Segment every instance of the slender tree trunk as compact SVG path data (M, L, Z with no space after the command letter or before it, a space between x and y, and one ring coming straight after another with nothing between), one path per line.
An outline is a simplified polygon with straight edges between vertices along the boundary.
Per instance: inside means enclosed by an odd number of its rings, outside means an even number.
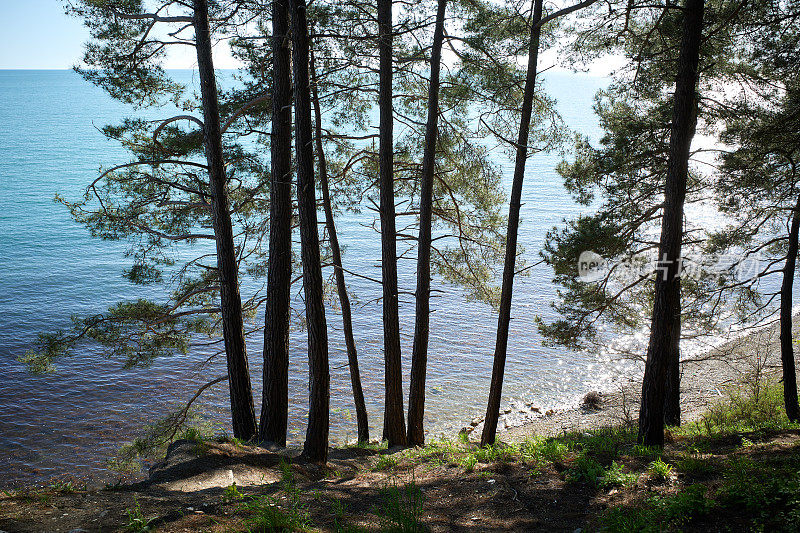
M291 111L291 68L288 0L274 0L272 4L272 23L273 81L271 155L270 226L269 256L263 356L264 360L260 439L285 446L286 441L288 410L288 390L290 291L292 264L291 221L292 210L291 191L291 142L292 138Z
M379 53L379 159L380 206L382 252L382 278L385 374L385 404L383 436L390 446L406 444L402 382L402 368L399 325L395 207L393 165L392 43L392 0L377 0L378 43Z
M444 22L447 0L439 0L430 63L430 79L428 97L428 110L424 151L422 164L420 202L420 224L417 263L416 314L413 349L409 401L407 442L411 446L424 444L424 432L423 428L430 310L430 287L431 279L430 268L432 221L432 209L436 148L438 129L441 50L443 42Z
M309 74L309 42L305 0L291 0L294 69L296 151L297 163L297 187L304 289L308 338L309 374L310 393L309 398L309 418L303 455L313 461L326 462L328 450L330 381L329 376L327 327L325 314L316 208L313 144Z
M217 272L219 278L223 332L227 360L233 431L235 437L246 440L253 438L257 431L243 326L242 307L238 283L238 266L226 187L226 175L224 167L218 98L212 54L208 17L208 8L206 0L194 0L194 23L198 66L204 121L204 145L212 195L212 221L216 240Z
M537 69L540 36L541 32L542 0L535 0L529 49L529 57L523 99L510 204L504 266L493 369L488 402L481 442L483 446L493 444L495 440L501 399L508 340L517 249L517 243L522 189L526 164L529 133Z
M358 442L363 443L369 442L369 427L352 324L352 317L350 301L346 286L342 265L341 254L335 223L330 194L326 159L322 141L322 119L318 91L313 50L310 50L311 91L315 116L315 139L323 206L329 238L337 287L337 291L341 307L344 334L357 421L358 435Z
M669 355L669 359L667 371L667 379L665 387L664 422L666 426L680 426L681 422L680 395L680 384L681 380L680 371L680 343L673 341L672 348ZM680 339L680 327L673 334L672 339Z
M783 377L785 410L790 421L797 422L800 417L800 407L798 407L798 399L795 364L793 348L792 327L793 280L795 275L798 250L798 235L800 231L800 196L792 213L789 234L789 244L783 272L783 278L781 290L780 317L780 340Z
M643 444L662 446L664 441L665 405L667 384L670 368L678 352L681 320L680 262L683 233L683 214L688 172L688 163L695 120L696 90L698 75L699 53L702 37L704 0L685 0L683 30L678 61L669 156L666 179L664 209L659 254L659 266L656 277L651 331L642 390L638 440Z

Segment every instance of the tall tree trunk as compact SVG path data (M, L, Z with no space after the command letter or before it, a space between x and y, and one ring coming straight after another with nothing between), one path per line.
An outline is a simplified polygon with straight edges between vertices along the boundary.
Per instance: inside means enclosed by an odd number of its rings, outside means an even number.
M517 243L522 189L526 164L529 133L537 69L539 46L541 30L542 0L535 0L529 48L529 55L518 138L510 204L504 266L493 369L487 408L481 440L483 446L491 444L495 442L506 359L517 249Z
M688 163L695 121L696 91L698 76L699 52L702 39L704 0L686 0L683 12L684 17L678 62L669 155L666 179L664 208L659 253L659 266L656 277L651 331L642 390L638 440L643 444L662 446L664 441L664 427L665 395L670 368L678 354L680 335L681 306L680 275L680 262L683 233L683 215L688 173Z
M798 399L795 364L793 348L792 327L793 280L795 275L798 250L798 235L800 231L800 198L799 196L792 214L788 238L789 242L786 259L783 271L783 278L781 290L780 317L780 338L782 369L783 373L784 399L787 416L790 421L797 422L800 417L800 407L798 407Z
M667 372L667 378L665 386L664 419L665 426L680 426L681 422L680 395L680 384L681 380L680 369L680 342L674 342L670 351ZM680 329L678 328L673 337L679 339L680 337Z
M335 223L330 194L326 159L322 141L322 119L319 99L313 50L310 50L311 91L315 116L315 140L323 205L330 244L337 287L337 291L342 313L343 329L348 358L349 369L357 420L358 442L363 443L369 442L369 427L352 324L352 317L350 301L346 286L342 265L341 254Z
M439 0L430 63L430 77L428 97L428 110L424 151L422 163L420 201L420 224L417 263L416 312L409 400L407 442L411 446L424 444L424 431L423 427L430 310L430 285L431 279L430 268L432 221L432 209L436 149L438 130L441 49L443 44L444 22L447 0Z
M273 0L272 7L273 94L272 99L271 171L269 257L265 315L263 387L259 437L263 441L273 442L282 446L286 444L288 409L288 390L290 291L292 264L291 221L292 210L291 189L291 153L292 149L291 100L291 68L288 0Z
M317 220L315 188L313 144L309 74L309 41L305 0L291 0L294 71L296 151L297 163L297 188L304 289L308 340L309 374L309 416L303 455L313 461L326 462L328 450L330 381L329 374L327 329L323 296L323 288Z
M402 368L399 325L399 312L397 270L395 204L393 181L393 129L392 76L393 72L392 55L392 0L377 0L378 43L379 53L379 159L380 209L382 252L382 270L385 384L384 436L389 446L406 445L402 382Z
M194 23L198 66L204 121L204 148L208 167L210 187L212 194L212 221L216 240L217 272L219 278L223 332L227 361L233 431L235 437L246 440L253 438L257 431L243 326L242 307L238 282L238 266L226 187L226 175L224 166L218 97L213 63L207 4L207 0L194 0Z

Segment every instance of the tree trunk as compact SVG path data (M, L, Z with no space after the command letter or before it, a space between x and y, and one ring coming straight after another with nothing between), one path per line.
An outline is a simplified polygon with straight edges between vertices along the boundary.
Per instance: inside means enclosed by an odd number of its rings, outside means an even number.
M392 56L392 0L377 0L378 43L379 53L379 158L380 210L382 250L382 270L385 384L385 404L383 437L387 440L389 446L405 445L406 439L403 404L401 349L400 345L397 268L395 208L393 181L393 132L392 75L393 71Z
M358 442L363 443L369 442L369 427L352 324L352 317L350 301L346 286L342 265L341 254L330 195L326 159L322 141L322 119L317 84L313 50L310 50L310 61L311 91L315 116L315 139L323 206L329 238L339 300L341 306L344 336L347 351L353 397L356 413L358 433Z
M656 277L651 331L642 390L638 440L645 445L664 445L665 395L670 369L679 350L681 312L680 279L680 261L683 232L683 214L688 172L688 162L695 121L696 91L698 76L699 51L702 39L704 0L685 0L683 28L677 67L677 74L665 191L665 197L659 253L659 266Z
M245 440L253 438L257 431L243 326L242 307L238 283L238 266L226 188L226 175L224 167L218 98L212 54L208 17L208 8L206 0L194 0L194 21L197 57L204 121L204 146L212 195L212 220L216 241L217 273L219 278L223 332L227 361L233 431L235 437Z
M789 244L783 272L783 278L781 290L780 317L780 338L782 369L783 373L784 399L787 416L791 422L797 422L800 417L800 407L798 407L798 398L792 332L792 319L793 281L796 269L796 261L798 250L798 235L800 231L800 198L799 196L792 214L789 233Z
M430 77L428 97L428 110L424 151L422 163L419 216L420 217L417 264L416 314L412 359L409 401L407 443L413 446L420 446L424 444L424 432L423 428L430 310L430 287L431 279L430 268L432 221L432 208L436 149L438 129L441 51L443 42L444 22L447 0L439 0L430 63Z
M271 154L270 225L269 255L263 356L264 360L262 406L259 438L285 447L288 415L288 390L290 291L292 264L291 221L292 212L291 189L291 142L292 138L291 111L291 68L288 0L274 0L272 4L272 24L273 80Z
M664 422L666 426L680 426L681 422L680 397L680 342L674 342L669 357L669 361L667 371L667 379L665 387ZM680 339L680 328L673 335L673 339Z
M309 459L318 462L326 462L328 450L330 381L329 376L327 327L325 314L316 208L313 143L309 75L309 42L305 0L291 0L294 71L296 151L297 163L297 188L304 290L308 338L309 376L309 416L303 455Z
M528 141L537 69L540 36L541 32L542 0L535 0L529 48L529 55L518 138L510 204L504 266L493 369L487 408L481 440L481 445L485 446L495 442L501 397L507 349L517 249L517 242L522 189L527 158Z

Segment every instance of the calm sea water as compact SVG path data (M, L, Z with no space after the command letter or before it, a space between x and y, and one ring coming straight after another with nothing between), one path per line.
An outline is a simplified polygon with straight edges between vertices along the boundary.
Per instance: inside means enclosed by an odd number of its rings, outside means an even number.
M70 71L0 71L0 356L0 485L39 481L63 472L103 479L113 475L104 468L108 456L152 422L187 399L200 384L225 372L223 364L197 369L208 354L201 350L156 361L150 368L126 370L90 346L58 362L55 374L31 375L15 359L33 344L37 334L68 326L70 316L101 312L120 299L158 296L157 291L128 284L121 274L125 266L124 243L99 242L52 200L56 193L75 200L100 166L128 161L126 151L104 138L96 128L132 113ZM459 288L434 282L440 291L433 301L426 424L431 434L450 433L484 410L491 370L496 318L490 306L467 301ZM549 268L540 265L516 283L504 396L509 403L523 398L545 407L573 404L587 390L605 386L617 373L598 356L542 347L533 319L537 313L548 317L555 292ZM580 212L564 190L554 170L559 156L538 154L528 162L520 242L530 259L536 260L547 230ZM354 308L354 325L373 435L379 435L382 416L382 340L378 285L352 276L348 281L362 303ZM591 109L594 95L608 80L577 74L548 74L544 81L569 127L598 138L597 120ZM329 313L332 377L332 438L340 442L356 436L340 317L332 308ZM340 238L346 246L345 267L379 278L380 238L352 214L339 219ZM305 335L301 332L292 332L290 440L301 442L307 410ZM226 430L227 386L214 387L203 398L200 410L222 430ZM408 370L413 329L413 303L407 298L401 304L404 364ZM257 336L248 342L255 395L259 406L261 341ZM414 261L401 262L400 288L414 291ZM495 157L509 180L514 163L500 152ZM191 81L192 72L175 72L177 78Z

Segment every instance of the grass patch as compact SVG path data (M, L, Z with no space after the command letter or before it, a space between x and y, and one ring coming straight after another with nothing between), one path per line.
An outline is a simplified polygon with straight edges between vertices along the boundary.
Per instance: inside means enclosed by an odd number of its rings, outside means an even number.
M800 443L795 442L791 449L757 445L760 441L769 441L776 433L799 427L788 421L783 410L782 386L768 385L754 388L749 393L731 392L727 399L715 405L698 422L670 429L679 452L673 466L659 457L649 463L647 471L653 478L663 482L674 477L675 473L685 474L695 482L682 487L678 477L678 492L650 495L635 492L625 505L609 508L598 517L598 530L614 532L641 531L679 531L686 528L699 529L725 523L734 530L753 531L800 531ZM592 470L584 466L588 476L593 475ZM605 475L611 479L610 467ZM634 447L633 452L645 452Z
M412 482L401 487L395 486L388 487L382 492L383 508L378 514L381 522L381 531L388 533L421 533L429 531L428 527L422 523L422 517L424 502L423 492Z
M757 393L745 393L737 389L730 389L725 400L713 405L696 421L670 430L675 438L698 442L706 438L714 438L751 433L789 429L798 429L798 425L790 422L786 416L783 401L783 384L769 384L759 388Z

